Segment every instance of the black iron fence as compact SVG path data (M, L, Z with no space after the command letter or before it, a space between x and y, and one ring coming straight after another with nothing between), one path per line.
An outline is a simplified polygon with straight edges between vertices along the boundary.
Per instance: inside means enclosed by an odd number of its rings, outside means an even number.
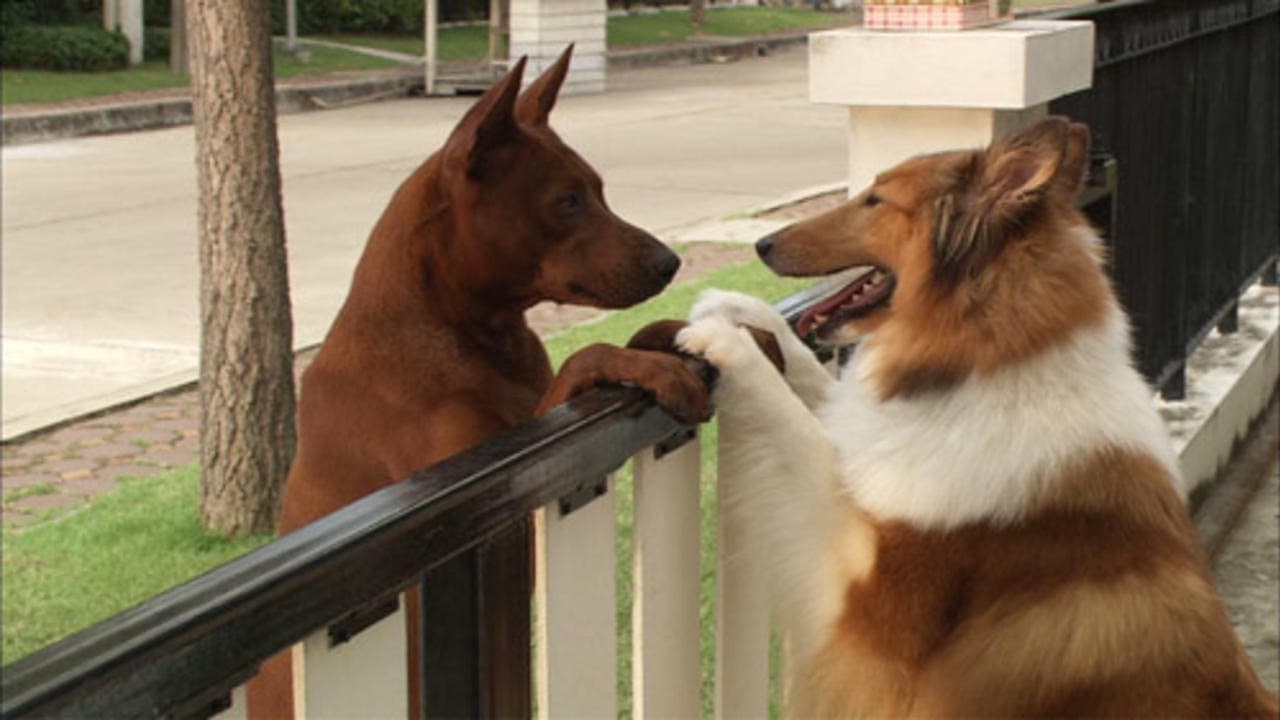
M1239 293L1266 272L1274 282L1274 265L1280 243L1280 0L1128 0L1044 15L1092 20L1097 28L1094 87L1050 103L1051 111L1086 121L1093 130L1096 149L1118 159L1119 174L1115 225L1109 233L1117 289L1132 318L1141 371L1169 398L1182 397L1186 356L1215 325L1232 329Z

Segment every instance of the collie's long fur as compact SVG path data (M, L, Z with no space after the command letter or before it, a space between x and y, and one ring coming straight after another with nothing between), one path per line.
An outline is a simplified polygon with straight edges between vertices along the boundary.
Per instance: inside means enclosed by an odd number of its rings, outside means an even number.
M1103 273L1101 243L1071 202L1082 180L1089 139L1086 128L1055 117L981 151L946 153L913 159L879 176L873 186L834 211L785 229L758 244L763 260L781 274L819 275L865 264L876 268L805 321L826 342L862 341L840 381L833 380L771 307L745 295L711 291L699 301L677 343L721 370L715 397L726 443L720 458L735 504L755 522L757 544L742 550L767 562L795 652L789 710L795 716L1277 716L1276 700L1261 687L1218 599L1183 502L1174 458L1148 388L1131 365L1127 322ZM786 358L780 376L739 324L773 331Z

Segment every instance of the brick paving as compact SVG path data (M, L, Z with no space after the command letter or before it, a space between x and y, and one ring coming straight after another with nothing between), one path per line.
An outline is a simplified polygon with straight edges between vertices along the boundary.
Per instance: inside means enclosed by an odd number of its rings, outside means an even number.
M131 407L78 421L0 447L3 496L2 522L6 526L19 526L34 522L50 511L59 511L83 505L90 498L117 487L121 478L151 476L196 460L198 447L192 440L198 435L198 397L194 388L151 398Z

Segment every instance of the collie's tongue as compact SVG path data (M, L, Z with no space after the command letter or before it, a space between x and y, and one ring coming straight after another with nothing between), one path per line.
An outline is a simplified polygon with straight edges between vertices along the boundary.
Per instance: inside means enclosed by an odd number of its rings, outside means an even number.
M843 306L857 306L859 298L854 297L875 283L877 273L883 273L879 269L873 268L858 277L834 294L808 310L800 317L796 324L796 333L801 337L807 336L814 327L824 322L830 315Z

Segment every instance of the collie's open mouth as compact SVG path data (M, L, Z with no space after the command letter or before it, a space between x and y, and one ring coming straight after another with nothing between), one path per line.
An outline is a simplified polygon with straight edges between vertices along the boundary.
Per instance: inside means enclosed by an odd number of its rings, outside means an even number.
M865 316L877 308L887 303L893 292L896 282L892 273L879 267L873 267L867 272L862 274L833 294L805 312L796 323L796 333L803 337L814 331L820 339L829 335L846 322Z

